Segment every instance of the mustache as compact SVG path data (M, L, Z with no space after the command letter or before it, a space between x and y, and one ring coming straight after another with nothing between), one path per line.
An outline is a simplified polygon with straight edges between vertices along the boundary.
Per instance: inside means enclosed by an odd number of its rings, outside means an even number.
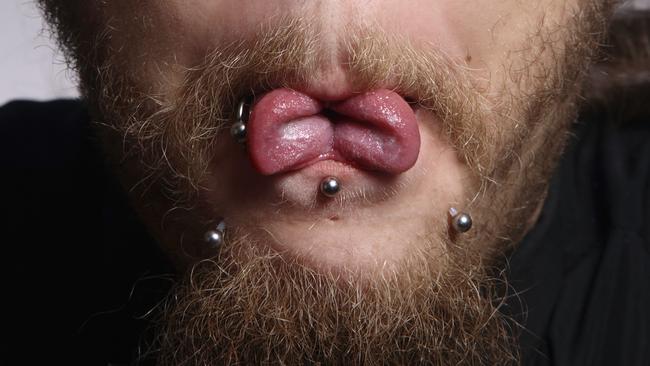
M463 72L467 67L430 44L415 44L404 37L383 33L379 27L356 26L345 31L346 36L335 45L325 41L311 22L300 17L282 20L262 27L246 39L223 46L207 54L202 63L186 70L185 77L176 97L194 97L202 90L207 98L225 102L226 112L231 112L233 107L241 98L279 87L298 88L315 83L314 79L338 67L342 69L357 94L381 87L389 88L416 103L444 115L453 107L448 107L455 99L454 92L462 90L464 97L468 97L468 91L473 88L468 74Z

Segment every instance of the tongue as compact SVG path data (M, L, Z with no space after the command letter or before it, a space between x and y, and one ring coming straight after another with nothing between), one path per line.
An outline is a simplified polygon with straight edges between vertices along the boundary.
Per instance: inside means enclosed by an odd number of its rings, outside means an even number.
M403 98L390 90L382 89L359 95L343 101L325 105L302 93L288 89L276 89L266 94L253 107L247 129L249 154L255 168L262 174L271 175L299 169L322 160L331 159L348 163L359 168L393 174L403 173L414 165L419 154L420 136L414 112Z

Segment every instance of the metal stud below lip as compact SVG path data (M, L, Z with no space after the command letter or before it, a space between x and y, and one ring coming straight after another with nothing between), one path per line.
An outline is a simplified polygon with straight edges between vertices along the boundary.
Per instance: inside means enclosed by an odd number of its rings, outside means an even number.
M224 234L226 227L225 220L221 219L215 228L206 232L204 235L204 240L207 245L211 248L216 249L222 245L224 241Z
M459 233L466 233L472 228L473 222L471 217L468 213L460 212L454 208L449 209L449 213L451 216L451 223L455 231Z
M205 242L212 248L216 248L220 247L223 243L223 239L224 235L222 231L218 230L210 230L205 233L204 238Z
M467 214L459 214L454 220L454 226L457 231L461 233L464 233L470 230L472 226L472 221L471 217Z
M325 196L331 198L335 196L339 193L341 188L340 183L336 177L327 177L322 180L320 184L320 192Z

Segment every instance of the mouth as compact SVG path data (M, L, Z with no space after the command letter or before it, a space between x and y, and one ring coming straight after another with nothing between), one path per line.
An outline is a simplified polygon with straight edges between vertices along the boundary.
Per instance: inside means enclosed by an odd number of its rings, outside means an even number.
M416 238L427 237L438 217L437 212L447 213L442 201L427 199L431 187L460 197L451 182L459 175L453 150L449 148L440 131L441 124L434 113L389 89L376 89L364 92L344 94L339 98L327 98L320 94L299 89L277 88L258 95L246 108L241 104L235 111L234 127L241 122L245 124L243 139L236 135L222 145L224 154L216 154L215 171L229 172L220 176L211 174L205 194L205 201L215 216L224 217L229 227L238 229L237 233L292 256L314 261L315 265L357 267L361 262L373 267L377 257L391 263L401 257ZM330 179L336 179L334 193L323 188ZM400 228L368 232L368 227L386 228L396 226Z
M364 171L388 175L398 175L410 169L417 160L420 148L420 134L415 112L402 96L385 88L360 94L344 100L323 102L296 90L283 88L273 90L262 96L252 107L247 128L248 139L247 144L249 157L253 166L260 174L270 176L301 170L321 162L331 160Z
M257 208L260 202L269 202L275 207L291 208L284 215L297 216L310 212L314 215L323 215L374 206L389 199L419 181L420 170L416 168L422 156L421 133L430 134L425 124L420 124L421 112L417 105L391 89L376 89L360 93L341 93L337 95L325 95L318 90L304 91L300 89L276 88L257 95L248 105L237 108L233 128L241 122L245 125L243 135L236 135L236 129L230 129L235 141L244 142L245 149L234 155L235 160L229 159L235 178L231 192L240 192L239 205L247 204ZM323 186L333 177L336 181L337 188L334 194L323 191Z

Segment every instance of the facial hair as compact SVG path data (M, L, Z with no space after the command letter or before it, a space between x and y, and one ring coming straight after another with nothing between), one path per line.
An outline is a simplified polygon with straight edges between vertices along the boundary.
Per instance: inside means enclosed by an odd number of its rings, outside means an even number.
M457 61L432 48L383 34L370 26L348 31L348 71L360 92L389 81L396 91L435 113L442 121L444 133L474 176L469 190L476 193L468 208L479 221L474 231L461 242L451 240L440 224L396 269L361 279L349 274L319 272L302 265L299 258L287 258L242 233L235 233L216 258L198 263L184 276L161 309L157 340L151 348L160 364L326 363L331 364L505 364L518 362L510 323L499 311L504 287L492 266L526 232L527 220L542 200L550 174L566 140L566 132L574 113L578 85L603 27L602 10L594 3L580 9L571 24L555 29L542 29L529 39L532 47L503 67L520 69L504 85L490 86L493 94ZM208 174L219 140L237 101L248 94L274 87L300 85L328 58L318 48L318 32L302 19L283 19L248 39L211 52L202 64L186 71L184 80L168 94L152 94L127 65L99 47L80 69L85 95L112 135L125 143L112 155L135 163L138 179L148 177L152 187L166 187L169 205L192 205ZM561 34L558 41L548 41L548 34ZM431 254L441 247L445 249L443 256Z
M398 269L370 279L330 272L324 273L303 265L298 260L284 257L265 246L251 241L241 240L230 244L216 257L196 265L163 308L158 336L152 350L160 365L194 364L198 365L299 364L365 365L386 364L469 364L504 365L516 363L517 355L509 328L493 302L495 285L474 251L468 251L450 244L451 254L443 258L431 256L433 243L425 243ZM446 264L442 273L437 267L441 260Z

